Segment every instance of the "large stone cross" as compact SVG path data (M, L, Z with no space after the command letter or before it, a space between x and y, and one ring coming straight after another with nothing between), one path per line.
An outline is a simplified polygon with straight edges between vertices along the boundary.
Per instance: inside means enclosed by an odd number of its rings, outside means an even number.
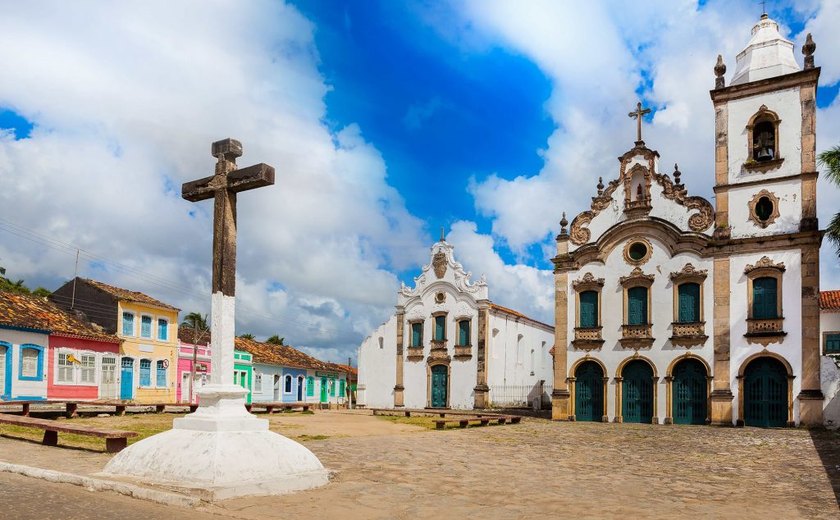
M235 282L236 264L236 197L239 192L274 184L275 172L273 167L263 163L240 169L236 168L236 158L242 156L242 146L240 142L231 138L212 143L211 154L218 159L214 175L182 184L182 198L194 202L214 198L214 216L211 323L211 357L212 361L211 382L215 384L233 385L234 358Z
M635 111L629 113L628 116L637 120L637 139L636 144L640 146L644 143L642 139L642 122L643 116L650 113L651 109L647 108L643 109L641 103L637 101L637 107Z

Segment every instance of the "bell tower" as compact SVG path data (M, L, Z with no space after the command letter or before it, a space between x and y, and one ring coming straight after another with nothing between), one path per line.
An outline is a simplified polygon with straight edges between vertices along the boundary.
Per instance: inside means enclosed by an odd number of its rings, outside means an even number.
M815 45L809 34L803 47L804 69L794 60L794 44L780 35L778 23L763 14L753 29L748 45L737 55L735 72L728 87L725 82L726 65L718 55L715 88L710 92L715 112L715 229L710 251L714 256L715 295L714 324L715 360L712 400L712 423L732 423L734 407L739 422L744 416L734 392L742 376L739 372L751 355L774 355L789 362L794 410L798 404L800 423L807 425L822 425L822 396L819 377L819 250L821 238L816 215L816 92L820 69L814 66ZM744 268L763 256L788 265L778 292L779 312L774 323L764 323L760 331L753 313L753 288Z

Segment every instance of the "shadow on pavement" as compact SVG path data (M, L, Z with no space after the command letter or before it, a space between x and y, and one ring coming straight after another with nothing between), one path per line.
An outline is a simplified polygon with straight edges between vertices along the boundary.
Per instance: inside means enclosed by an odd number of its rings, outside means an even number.
M840 431L816 430L810 430L810 435L832 487L835 495L835 499L840 507Z

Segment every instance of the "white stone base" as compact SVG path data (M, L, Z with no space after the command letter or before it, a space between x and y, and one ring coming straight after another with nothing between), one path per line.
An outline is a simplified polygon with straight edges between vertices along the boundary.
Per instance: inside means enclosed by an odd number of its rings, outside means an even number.
M190 492L208 500L219 500L250 495L265 495L282 494L319 487L328 483L329 473L311 451L298 443L268 430L268 421L257 418L244 409L245 390L237 386L207 385L198 391L201 404L196 412L174 421L173 429L150 437L130 446L118 454L106 465L103 474L109 476L126 477L149 483Z

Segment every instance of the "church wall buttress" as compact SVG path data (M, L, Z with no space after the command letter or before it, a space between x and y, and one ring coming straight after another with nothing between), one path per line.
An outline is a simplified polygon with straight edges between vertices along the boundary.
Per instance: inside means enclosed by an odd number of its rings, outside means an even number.
M568 273L555 273L555 330L554 353L554 389L552 395L552 420L569 420L570 410L570 394L567 381L567 355L569 326L568 321Z
M403 312L396 312L396 383L394 387L394 407L400 407L404 406L404 385L403 381L404 363L403 351L404 341L404 330L405 316Z
M732 425L732 404L733 396L730 386L730 343L731 339L730 320L730 260L724 257L714 259L714 303L713 330L714 352L713 383L711 395L711 423L717 425Z

